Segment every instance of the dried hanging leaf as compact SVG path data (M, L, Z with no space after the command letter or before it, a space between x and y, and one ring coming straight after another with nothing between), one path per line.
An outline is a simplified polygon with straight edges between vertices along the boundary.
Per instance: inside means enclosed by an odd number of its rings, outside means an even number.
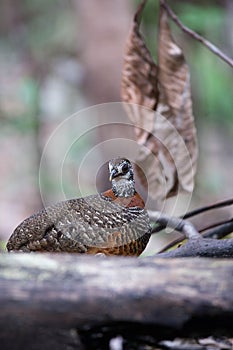
M136 161L141 168L146 172L149 189L149 193L150 197L158 200L162 200L176 194L178 186L178 179L176 161L171 151L175 147L177 135L177 133L174 127L162 114L155 112L155 121L154 128L151 134L149 134L143 148L140 148L139 155Z
M176 181L179 185L181 190L192 192L194 185L194 174L196 170L197 152L196 131L193 117L189 68L185 60L182 50L175 42L172 36L168 22L168 14L161 5L160 12L159 37L159 48L158 52L159 68L159 80L160 92L158 110L161 110L164 117L171 122L175 129L171 131L170 135L166 134L166 139L172 139L164 144L168 147L176 166L178 179ZM178 191L177 185L174 189L175 193Z
M154 123L154 115L152 111L155 109L157 102L157 97L158 93L157 86L157 67L152 58L149 51L146 46L144 40L139 31L141 17L146 1L143 1L136 12L128 38L126 45L122 75L121 92L122 100L127 103L125 106L129 117L135 126L135 133L139 144L143 144L147 138L148 132L152 131ZM147 107L148 110L140 107L142 106Z
M193 179L196 167L197 152L195 127L192 112L192 105L190 89L189 71L181 49L177 46L172 37L168 23L168 19L165 11L161 6L158 56L159 60L159 70L155 65L145 44L139 33L139 26L138 17L145 5L145 0L137 11L128 41L122 80L122 97L124 102L139 104L147 108L156 109L155 113L149 113L147 109L136 107L136 113L132 106L128 114L135 125L143 130L140 135L136 133L137 142L145 146L140 148L140 153L136 161L146 173L150 196L160 200L176 194L178 190L193 191ZM147 71L143 76L140 72L145 64L145 57L153 73L153 79L149 79L150 75ZM137 60L132 60L132 57L137 57ZM137 63L132 65L131 61ZM141 176L142 184L144 178Z

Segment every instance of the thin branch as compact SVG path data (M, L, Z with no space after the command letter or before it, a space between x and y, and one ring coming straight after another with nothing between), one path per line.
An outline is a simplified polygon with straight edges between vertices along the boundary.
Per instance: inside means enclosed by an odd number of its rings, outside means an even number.
M213 228L213 229L207 232L202 235L203 238L212 238L219 239L224 238L224 237L232 232L233 232L233 219L230 220L225 222L217 223L214 224L205 229L208 229ZM176 245L180 243L185 239L185 235L183 234L182 236L175 239L170 242L158 252L158 254L161 253L165 252L170 249Z
M183 242L185 238L184 235L181 237L179 237L173 240L160 249L157 253L158 254L160 254L166 252L172 248L174 248L174 246L179 244Z
M183 216L183 219L186 219L197 215L213 209L216 209L224 207L233 205L233 198L227 200L219 202L206 206L199 208L196 209L189 212Z
M214 223L211 224L206 226L207 227L203 227L198 231L201 233L206 232L204 231L208 231L217 227L224 225L228 223L233 223L233 219L228 219L230 220L226 220ZM204 236L208 233L204 233L203 236Z
M231 233L232 231L233 233L233 220L229 220L223 224L221 224L209 231L205 233L204 233L203 237L212 238L222 238Z
M224 207L233 205L233 198L227 200L215 203L210 205L195 209L189 212L184 215L180 216L180 218L185 219L198 215L207 211ZM152 230L152 234L157 233L164 229L167 226L165 225L159 224L159 225L153 228ZM201 229L200 232L202 231Z
M176 230L184 234L186 238L191 239L199 239L203 237L200 234L196 229L191 222L184 220L180 218L172 217L170 216L157 211L148 211L148 214L151 220L155 222L160 224L161 226L165 227L167 226Z
M200 42L205 46L212 52L223 60L229 65L233 68L233 60L225 54L218 48L213 44L195 32L184 25L182 23L166 2L165 0L160 0L160 3L164 8L167 12L170 17L177 25L181 30L189 35L196 40Z

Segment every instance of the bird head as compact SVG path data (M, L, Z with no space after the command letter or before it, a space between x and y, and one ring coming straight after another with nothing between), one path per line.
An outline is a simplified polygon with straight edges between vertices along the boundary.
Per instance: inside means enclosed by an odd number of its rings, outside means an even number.
M121 197L129 197L135 194L134 179L133 169L132 165L128 159L124 158L116 158L109 161L109 179L112 183L112 189L115 195Z

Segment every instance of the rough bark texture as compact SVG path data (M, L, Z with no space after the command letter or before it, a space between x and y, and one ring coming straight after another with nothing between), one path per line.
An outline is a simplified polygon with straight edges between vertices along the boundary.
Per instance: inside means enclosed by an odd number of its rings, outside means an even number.
M85 339L85 333L91 329L98 333L104 329L109 333L109 337L119 334L135 336L144 335L149 335L159 340L180 336L188 337L214 334L233 336L233 261L221 259L217 260L196 258L171 259L149 258L142 259L130 258L105 258L82 256L67 254L16 254L0 255L0 302L1 306L0 321L0 341L2 349L48 349L52 346L58 349L81 349L78 333ZM94 348L98 349L98 345L88 345L88 349Z
M176 249L166 252L159 254L159 258L172 258L194 257L217 258L233 258L233 239L225 239L221 240L213 239L197 239L193 238L195 239L191 239L185 244Z

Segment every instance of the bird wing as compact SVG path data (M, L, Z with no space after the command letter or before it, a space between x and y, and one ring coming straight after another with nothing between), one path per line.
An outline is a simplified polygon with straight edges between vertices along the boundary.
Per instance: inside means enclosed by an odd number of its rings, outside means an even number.
M31 216L22 222L15 230L8 241L7 246L7 250L31 250L72 251L85 252L91 246L98 247L109 246L109 244L126 244L133 240L136 240L148 232L150 232L149 218L145 210L135 207L125 208L111 200L107 199L100 195L94 195L83 198L72 199L50 206Z

